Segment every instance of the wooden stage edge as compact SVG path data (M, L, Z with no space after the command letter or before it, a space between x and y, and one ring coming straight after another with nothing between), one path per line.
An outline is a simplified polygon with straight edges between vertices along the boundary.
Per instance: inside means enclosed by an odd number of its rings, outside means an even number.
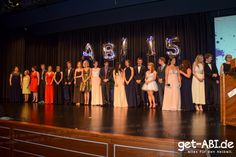
M9 121L4 121L0 120L0 156L7 157L63 157L67 156L74 157L124 157L143 157L141 156L150 157L156 157L161 156L166 157L170 157L189 156L182 152L178 151L178 140L162 138L155 138L125 135L104 133L74 129L65 128L29 123L25 122ZM199 155L196 156L207 156L203 154Z

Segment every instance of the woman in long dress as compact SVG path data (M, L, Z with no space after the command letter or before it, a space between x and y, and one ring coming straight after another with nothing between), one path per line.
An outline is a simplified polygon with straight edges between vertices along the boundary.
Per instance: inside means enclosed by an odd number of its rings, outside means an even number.
M45 104L53 104L54 96L53 79L54 81L54 72L52 70L52 66L48 66L48 70L45 75L45 79L46 83L45 88Z
M30 87L30 79L29 72L27 69L24 73L24 75L22 83L22 93L24 96L24 102L28 102L30 93L31 93L30 89L29 85Z
M145 78L145 82L142 88L142 90L146 91L148 95L149 104L150 106L148 107L152 108L156 108L156 103L155 99L154 92L157 92L158 90L157 81L156 83L157 72L155 70L154 65L151 61L149 64L148 62L148 71L146 73Z
M203 111L202 105L205 105L205 90L204 73L204 60L203 55L197 55L197 56L194 63L193 64L193 71L192 88L192 96L193 102L195 105L196 112L197 111Z
M132 107L136 106L136 92L135 88L134 75L134 68L130 66L130 60L125 60L125 66L124 70L125 80L125 88L126 94L128 105L128 107Z
M165 75L166 82L165 82L166 84L164 92L164 97L162 110L170 110L174 111L182 109L181 108L181 94L180 96L181 79L179 69L176 65L175 67L176 61L177 60L173 57L170 57L168 65L166 69Z
M183 60L182 63L181 70L180 68L181 80L181 110L188 111L192 111L194 110L194 106L192 102L192 92L190 86L191 88L192 80L192 74L191 65L189 60Z
M17 103L21 102L21 91L22 79L22 75L19 71L19 68L16 66L13 71L10 75L9 84L10 84L11 92L11 100L13 103Z
M84 92L84 105L89 105L90 94L91 88L91 70L89 66L89 63L86 59L83 63L83 68L84 66L82 73L82 82L83 80L81 90L82 91Z
M121 64L120 63L116 63L115 68L113 71L113 78L115 83L114 86L114 107L128 107L127 98L126 98L124 82L124 73L121 68Z
M80 88L82 80L82 72L83 70L81 61L78 61L77 64L77 66L74 73L74 94L73 101L76 105L77 106L78 106L83 103L83 94L80 90Z
M32 70L30 77L31 78L30 83L30 89L33 94L33 101L31 101L37 103L38 101L38 88L40 80L39 73L36 69L36 66L34 66L30 69Z
M91 83L92 87L91 90L91 105L101 105L103 104L102 95L101 80L99 76L100 72L100 68L98 68L98 61L94 61L94 67L92 68Z
M63 96L62 92L62 88L63 72L61 70L60 66L56 66L56 70L54 80L55 84L54 82L54 104L62 104L62 100Z
M226 62L221 65L220 70L220 75L229 73L231 69L231 65L232 55L228 54L225 56L225 60Z

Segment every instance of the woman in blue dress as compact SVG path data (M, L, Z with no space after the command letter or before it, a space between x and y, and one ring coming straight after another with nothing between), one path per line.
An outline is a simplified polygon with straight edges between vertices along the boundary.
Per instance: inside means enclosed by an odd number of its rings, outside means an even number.
M188 111L192 111L194 110L194 106L192 102L192 93L191 89L192 79L192 74L191 65L189 60L183 60L182 63L180 70L181 77L182 81L181 88L181 110Z
M126 94L128 105L128 107L135 107L136 105L136 97L134 77L134 68L130 66L130 60L125 60L125 66L124 70L125 78L125 88Z
M20 103L21 101L21 93L22 95L21 91L22 79L22 75L19 71L19 68L16 66L13 71L10 75L9 84L10 84L11 98L11 102L16 103Z

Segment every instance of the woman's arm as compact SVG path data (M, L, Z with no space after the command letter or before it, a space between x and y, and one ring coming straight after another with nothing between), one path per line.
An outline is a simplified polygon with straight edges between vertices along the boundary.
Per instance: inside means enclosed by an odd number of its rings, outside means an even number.
M12 74L10 74L9 83L11 87L12 85Z
M61 77L58 83L59 84L63 79L63 72L59 72L61 73Z
M169 66L167 66L165 72L165 76L166 84L168 84L168 76L169 70Z
M179 70L180 74L184 75L185 77L190 78L192 73L192 71L189 67L187 70L187 73L186 73L181 70Z
M23 79L22 74L20 74L20 84L22 88L22 83Z
M128 81L128 83L133 79L134 75L134 69L135 68L131 67L131 75Z
M158 72L154 71L154 77L153 81L156 81L157 77L157 73Z
M47 72L45 75L45 81L46 85L48 85L47 78Z
M220 75L223 75L224 74L223 65L223 63L220 68Z
M74 84L76 84L76 76L77 68L74 72Z
M82 77L82 81L85 82L84 74L84 70L82 70L82 75L81 73Z
M40 79L39 72L37 72L38 85L39 87Z
M56 79L56 75L54 75L53 79L56 84L59 84ZM55 72L55 74L56 74L56 73Z
M53 76L53 78L50 83L51 86L52 84L55 76L54 72L52 72Z
M180 70L181 69L177 68L178 74L178 79L180 85L181 83L181 81Z
M116 86L116 81L115 76L116 78L115 74L115 70L113 70L113 79Z

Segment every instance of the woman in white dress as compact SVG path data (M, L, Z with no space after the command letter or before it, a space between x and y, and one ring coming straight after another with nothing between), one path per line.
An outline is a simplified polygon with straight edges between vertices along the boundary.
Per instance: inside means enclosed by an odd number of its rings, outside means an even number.
M94 61L94 68L92 68L91 85L92 83L91 92L91 105L102 105L103 103L102 96L101 81L100 76L99 78L100 68L98 68L98 61Z
M174 57L170 57L168 65L165 72L165 81L166 79L165 86L164 94L163 105L162 110L169 110L176 111L181 109L181 96L180 91L181 81L179 69L175 64L176 64L176 60Z
M156 80L157 72L155 71L154 64L151 62L149 62L148 65L148 71L146 72L145 81L144 86L143 84L142 90L146 91L148 95L149 105L150 103L150 108L156 108L154 93L158 91L158 88Z
M193 102L195 105L196 112L197 111L203 111L202 105L205 105L205 91L204 74L204 60L203 55L198 55L196 58L194 63L193 64L193 71L192 88L192 94Z
M115 83L114 86L114 107L128 107L128 105L125 91L124 80L124 74L122 68L121 70L121 65L120 63L116 63L115 69L113 71L113 78Z

